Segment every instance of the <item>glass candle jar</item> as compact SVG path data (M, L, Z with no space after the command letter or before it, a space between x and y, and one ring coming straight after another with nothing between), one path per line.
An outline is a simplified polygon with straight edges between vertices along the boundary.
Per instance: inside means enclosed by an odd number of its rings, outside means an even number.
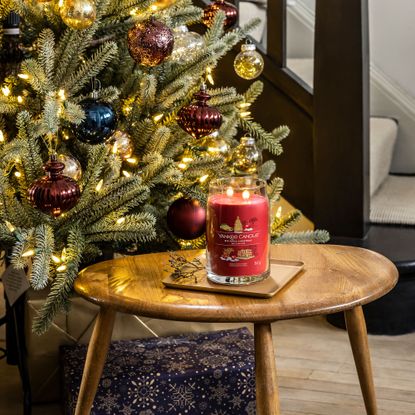
M207 272L209 280L216 283L232 285L244 285L265 280L269 275L270 251L270 213L269 202L266 191L266 184L264 180L251 177L232 177L213 180L210 184L207 212Z

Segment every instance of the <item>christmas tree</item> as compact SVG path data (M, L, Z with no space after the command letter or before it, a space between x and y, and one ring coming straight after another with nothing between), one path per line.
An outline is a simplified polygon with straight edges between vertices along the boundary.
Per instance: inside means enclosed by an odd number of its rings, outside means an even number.
M0 15L3 21L0 79L0 239L1 249L9 251L13 267L27 270L31 285L35 290L50 286L50 293L34 325L34 330L40 334L47 329L57 312L67 309L73 283L82 264L98 257L104 244L110 244L115 250L133 246L137 253L204 246L204 224L200 223L200 232L175 231L167 225L168 210L174 224L175 212L184 209L203 209L210 179L235 173L230 152L239 144L236 138L244 134L255 138L259 152L265 150L276 156L282 152L281 142L288 134L288 128L283 126L269 133L250 118L250 107L264 88L258 80L242 95L232 87L214 88L212 74L221 57L238 44L258 22L254 21L244 28L231 28L236 19L236 9L220 1L205 10L194 6L190 0L87 0L1 0ZM272 243L323 242L328 238L324 231L292 233L286 231L300 216L297 211L275 219L272 228ZM275 163L271 160L257 166L258 158L241 163L241 148L236 151L239 173L244 169L252 174L253 162L259 176L268 180L274 173ZM269 198L278 201L283 185L283 179L273 178L269 184ZM240 76L251 77L258 75L258 67L244 72L243 59L238 59ZM206 26L201 35L186 28L203 21Z

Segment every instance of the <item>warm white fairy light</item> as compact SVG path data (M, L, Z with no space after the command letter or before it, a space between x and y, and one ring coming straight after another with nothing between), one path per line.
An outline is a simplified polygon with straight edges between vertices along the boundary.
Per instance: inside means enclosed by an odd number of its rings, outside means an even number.
M14 225L12 225L9 221L5 220L5 222L6 226L11 233L13 233L15 230L16 229Z
M242 193L242 198L246 200L250 198L250 192L248 190L244 190Z
M234 191L232 187L228 187L226 191L226 195L229 197L232 197L234 195Z
M116 223L120 225L121 224L125 222L126 218L124 217L119 217L121 218L117 219Z
M126 161L131 164L137 164L138 162L137 158L133 157L129 157L131 158L127 158Z
M66 98L66 94L64 89L60 89L58 92L58 96L63 102Z
M54 263L58 264L62 261L61 260L58 256L54 255L52 255L51 258L52 259Z
M17 171L13 174L18 178L20 178L22 176L21 172Z
M189 156L185 156L182 158L182 162L185 163L189 163L194 160L193 159L193 158Z
M180 163L179 162L178 167L183 170L187 168L187 164L185 163Z
M240 117L242 118L246 118L250 117L251 113L251 111L244 111L240 112Z
M4 134L2 130L0 130L0 142L4 142L5 140Z
M23 252L21 256L27 258L25 257L30 257L34 255L35 253L36 252L32 249L30 249L28 250L24 252Z
M212 74L212 68L209 66L207 66L206 71L206 78L208 82L212 85L214 85L214 80Z
M95 189L97 192L101 191L101 190L103 186L104 181L102 178L98 183Z
M209 176L207 173L206 175L204 175L199 179L200 183L204 183L207 179Z
M279 206L276 213L276 218L280 219L282 215L282 206Z
M18 103L21 104L23 103L23 97L22 96L18 96L17 99Z
M58 272L64 272L67 268L68 267L64 264L61 265L56 268L57 273Z
M160 121L164 116L164 114L160 113L153 116L153 121L156 122Z
M24 80L25 80L29 79L29 75L27 74L21 73L17 75L18 77Z
M7 97L8 96L12 93L11 92L10 88L6 85L7 86L4 86L1 88L3 95Z
M124 176L128 178L131 177L131 173L127 172L129 171L123 170L122 173Z
M240 106L238 107L242 109L249 108L251 105L251 103L245 102L240 103L238 106Z

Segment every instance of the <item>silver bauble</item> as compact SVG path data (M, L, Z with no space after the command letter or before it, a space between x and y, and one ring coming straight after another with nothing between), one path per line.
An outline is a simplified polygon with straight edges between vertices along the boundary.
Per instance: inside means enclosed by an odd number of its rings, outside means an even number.
M75 180L78 181L81 179L82 175L82 169L81 165L77 159L70 155L63 154L59 154L57 158L57 160L65 165L65 167L63 171L62 172L63 175L70 177Z

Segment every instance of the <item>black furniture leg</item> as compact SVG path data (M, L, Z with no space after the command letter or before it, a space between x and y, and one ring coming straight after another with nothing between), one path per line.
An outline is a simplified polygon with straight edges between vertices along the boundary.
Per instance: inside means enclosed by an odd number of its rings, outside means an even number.
M31 415L32 410L31 393L30 381L27 362L27 356L24 335L24 322L25 300L25 295L23 294L11 307L6 299L6 339L7 363L11 365L17 365L18 367L21 379L23 392L23 411L24 415Z

